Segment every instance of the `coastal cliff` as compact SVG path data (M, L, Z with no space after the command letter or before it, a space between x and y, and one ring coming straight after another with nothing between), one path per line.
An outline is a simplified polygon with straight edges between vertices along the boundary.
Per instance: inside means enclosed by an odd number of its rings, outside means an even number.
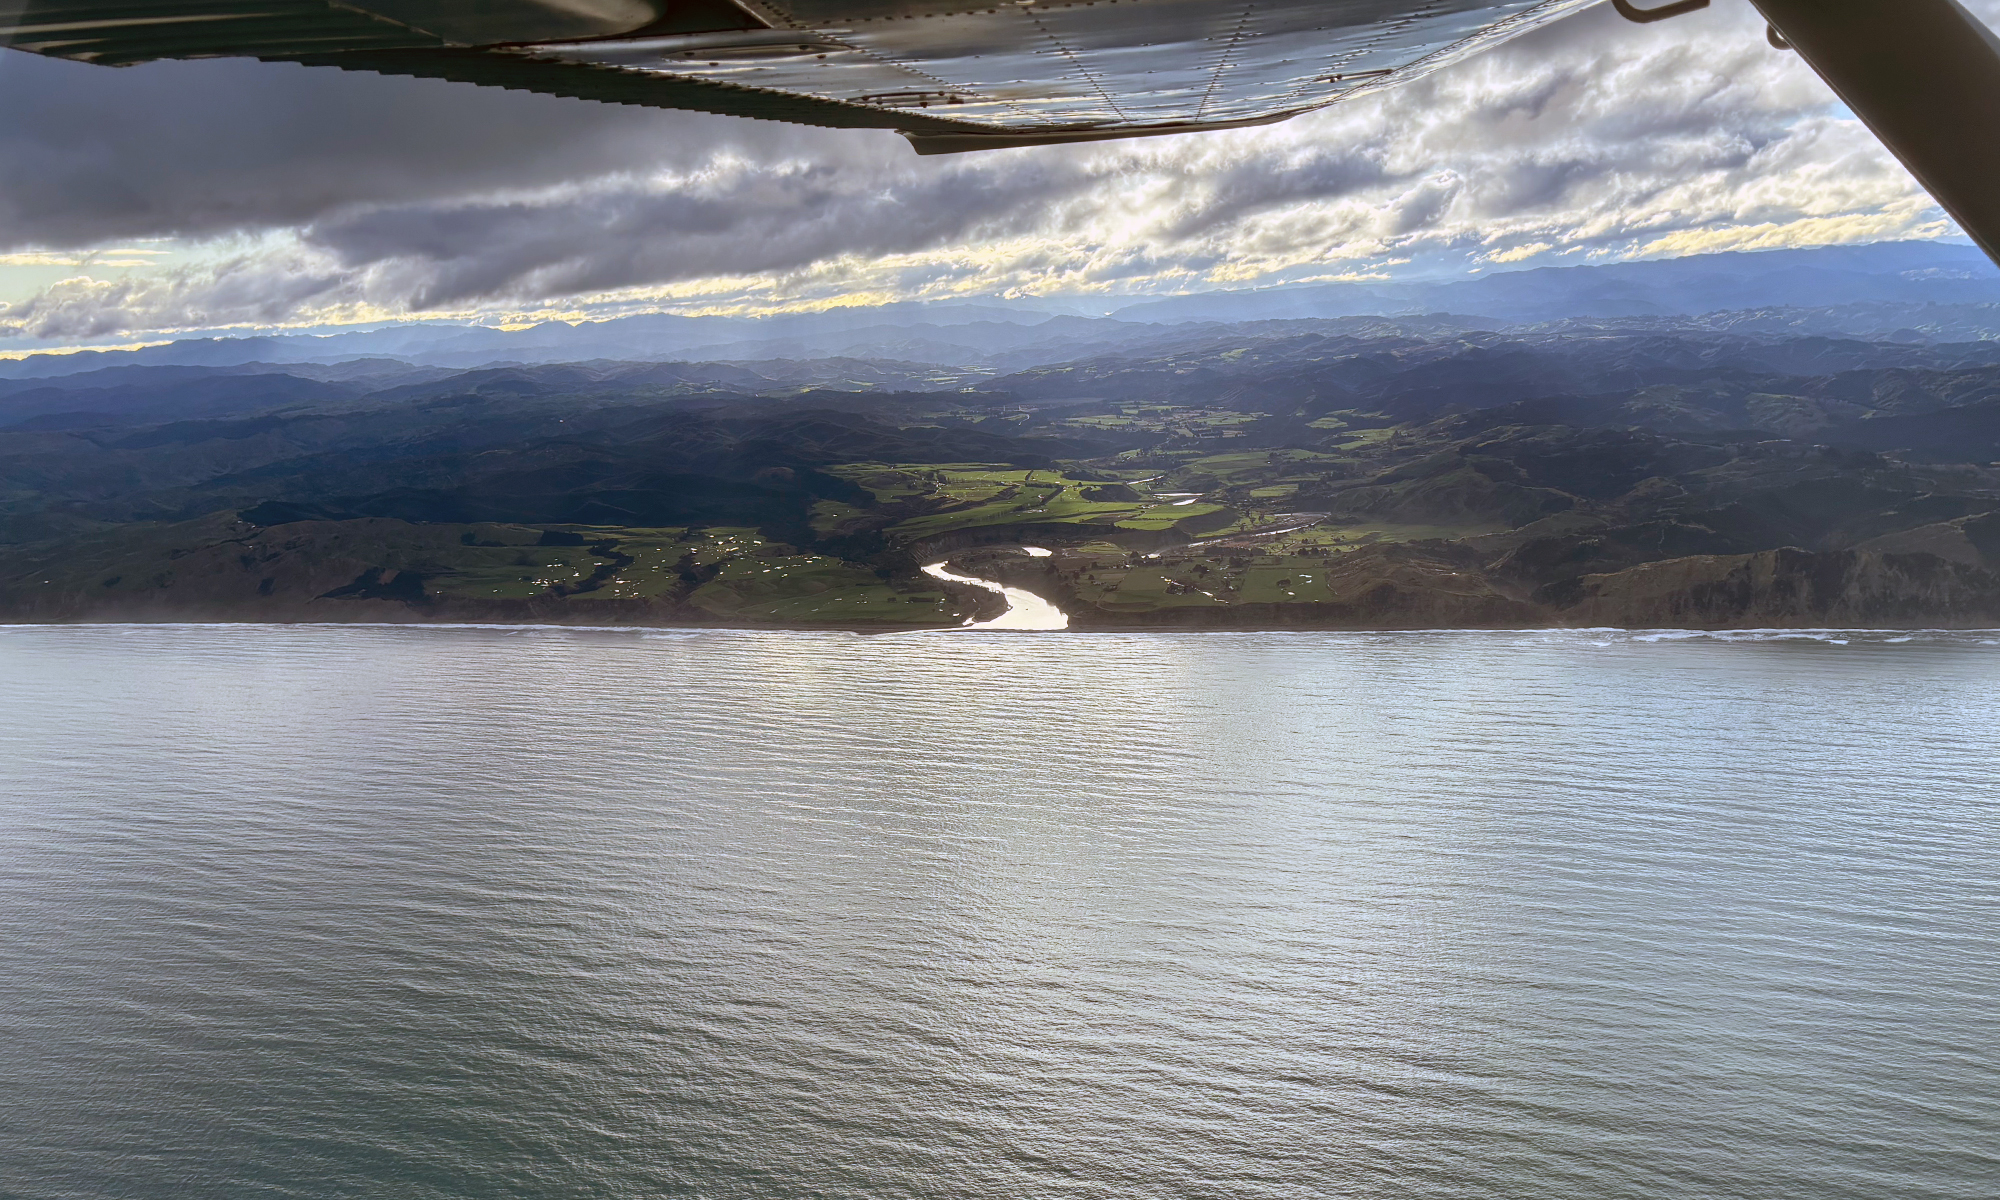
M1745 555L1687 557L1640 565L1612 574L1587 575L1553 589L1546 599L1565 625L1638 628L1959 628L2000 626L2000 576L1990 570L1926 553L1896 554L1856 550L1818 553L1785 548Z
M1926 553L1897 554L1863 551L1813 552L1791 548L1734 556L1696 555L1657 561L1613 573L1581 575L1526 596L1482 572L1476 556L1463 548L1390 546L1362 549L1325 565L1312 593L1273 601L1218 602L1161 609L1103 603L1075 582L1081 571L1061 557L1043 562L995 553L962 557L963 568L1048 596L1070 614L1073 628L1299 628L1366 629L1591 627L1715 629L1764 628L1979 628L2000 626L2000 572ZM1288 579L1296 592L1309 585Z

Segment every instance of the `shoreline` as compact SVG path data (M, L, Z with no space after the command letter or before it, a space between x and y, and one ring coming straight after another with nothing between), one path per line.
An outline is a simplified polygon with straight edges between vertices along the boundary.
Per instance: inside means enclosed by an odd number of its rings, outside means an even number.
M821 633L869 636L921 633L950 634L991 632L1108 635L1139 634L1233 635L1294 634L1542 634L1557 633L1613 635L1889 635L2000 634L2000 625L1825 626L1723 625L1709 626L1498 625L1488 626L1252 625L1200 628L1182 624L1141 624L1073 625L1060 629L987 628L982 625L910 625L896 626L817 623L725 624L612 624L539 620L535 621L202 619L188 615L154 619L21 621L0 619L0 631L54 628L222 628L524 630L698 634L703 633Z
M1173 614L1113 614L1090 605L1071 612L1022 585L1040 579L992 562L973 568L998 574L997 579L954 572L948 556L920 566L920 572L947 587L973 594L972 614L955 623L839 620L753 622L689 619L684 610L671 614L626 610L634 619L605 621L605 611L575 614L529 611L515 618L491 612L439 611L440 606L382 599L337 602L352 616L301 612L296 604L283 614L237 616L160 607L138 614L81 613L41 620L0 617L0 628L161 626L216 627L235 625L275 627L420 627L478 629L564 629L668 633L741 632L835 633L862 636L973 632L1038 633L1226 634L1551 633L1647 634L1874 635L2000 632L1991 615L1963 625L1937 619L1851 625L1773 622L1769 613L1736 621L1632 624L1523 622L1519 610L1482 622L1399 621L1379 611L1359 620L1351 608L1345 620L1327 620L1335 614L1310 612L1308 605L1263 604L1170 610ZM1014 542L1004 547L1031 562L1052 557L1052 550Z

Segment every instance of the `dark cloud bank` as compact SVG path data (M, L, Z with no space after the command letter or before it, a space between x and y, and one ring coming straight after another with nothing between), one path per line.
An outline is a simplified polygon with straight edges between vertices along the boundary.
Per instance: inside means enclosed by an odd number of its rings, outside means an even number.
M830 132L538 97L439 83L243 62L163 63L117 71L0 53L0 251L91 248L139 238L243 240L190 266L58 285L0 312L0 324L27 336L74 339L150 329L286 321L340 308L386 314L538 303L733 276L798 289L907 290L916 278L966 279L991 292L1060 284L1084 290L1124 279L1166 290L1201 284L1223 265L1243 278L1360 248L1384 255L1521 246L1623 247L1688 230L1840 218L1903 202L1902 233L1927 209L1898 168L1832 111L1823 87L1766 45L1745 7L1642 30L1597 9L1402 90L1254 134L1201 135L1137 143L918 160L892 134ZM1837 224L1810 236L1851 241L1852 229ZM897 255L924 260L879 270L868 264Z

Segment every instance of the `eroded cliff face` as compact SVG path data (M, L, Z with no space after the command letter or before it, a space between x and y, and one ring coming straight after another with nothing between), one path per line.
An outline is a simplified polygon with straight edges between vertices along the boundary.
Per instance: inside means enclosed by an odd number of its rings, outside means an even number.
M1537 596L1558 624L1581 627L1668 628L1838 628L1985 627L2000 625L2000 575L1985 567L1926 553L1898 554L1856 550L1817 553L1788 548L1741 555L1700 555L1644 564L1611 574L1586 575Z

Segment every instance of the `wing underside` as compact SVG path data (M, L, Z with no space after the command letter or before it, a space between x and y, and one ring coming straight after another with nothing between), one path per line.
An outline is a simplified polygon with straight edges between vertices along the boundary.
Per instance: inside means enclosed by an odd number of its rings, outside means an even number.
M926 153L1264 124L1410 79L1595 2L1589 0L1005 0L979 5L941 0L275 0L0 0L0 45L113 66L162 58L239 56L444 79L617 103L676 108L831 127L899 129Z

